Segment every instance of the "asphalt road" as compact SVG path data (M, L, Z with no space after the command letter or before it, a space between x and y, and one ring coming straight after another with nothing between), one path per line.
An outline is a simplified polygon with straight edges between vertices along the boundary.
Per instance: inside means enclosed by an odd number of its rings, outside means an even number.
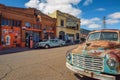
M65 65L66 59L65 60L66 51L77 46L78 45L71 45L73 46L68 46L55 48L47 49L38 49L25 51L14 53L7 54L3 55L0 55L0 80L83 80L81 79L76 79L75 75L69 70L67 69ZM85 80L87 80L86 78Z

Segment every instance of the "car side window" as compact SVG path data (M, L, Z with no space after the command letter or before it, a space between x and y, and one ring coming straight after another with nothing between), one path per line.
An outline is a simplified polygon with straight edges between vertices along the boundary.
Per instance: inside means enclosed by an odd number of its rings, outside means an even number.
M54 41L55 40L51 40L49 41L53 43Z
M58 42L58 40L55 40L55 42Z

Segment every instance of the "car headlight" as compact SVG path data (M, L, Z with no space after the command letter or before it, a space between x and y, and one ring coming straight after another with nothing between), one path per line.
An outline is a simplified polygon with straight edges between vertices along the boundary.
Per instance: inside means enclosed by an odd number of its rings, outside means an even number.
M113 70L114 69L115 69L117 64L115 60L113 59L108 59L107 62L107 66L108 64L109 68Z

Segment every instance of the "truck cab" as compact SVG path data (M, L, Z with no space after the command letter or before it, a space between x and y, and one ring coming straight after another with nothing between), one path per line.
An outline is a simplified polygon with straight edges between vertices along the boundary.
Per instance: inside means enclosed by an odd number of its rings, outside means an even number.
M86 42L82 43L77 47L73 49L67 51L66 56L66 67L75 73L77 73L81 75L86 76L97 79L103 80L120 80L120 78L118 79L118 78L120 74L120 30L110 29L106 29L102 30L97 30L90 32L86 40Z

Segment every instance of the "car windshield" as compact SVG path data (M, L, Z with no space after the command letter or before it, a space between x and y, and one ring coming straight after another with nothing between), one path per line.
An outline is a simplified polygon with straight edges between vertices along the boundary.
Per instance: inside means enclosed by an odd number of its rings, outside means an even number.
M104 40L117 41L118 40L118 36L117 32L95 32L97 33L93 33L89 35L88 40L88 41L95 40Z
M41 42L47 42L49 40L44 40Z

